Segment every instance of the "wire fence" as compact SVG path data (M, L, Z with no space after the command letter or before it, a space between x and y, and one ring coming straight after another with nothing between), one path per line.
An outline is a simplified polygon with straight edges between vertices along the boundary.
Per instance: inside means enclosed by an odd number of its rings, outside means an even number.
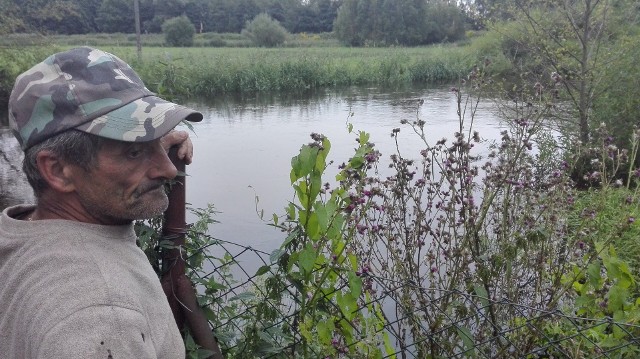
M301 347L303 339L297 320L300 308L297 298L301 292L285 277L271 276L265 271L254 272L246 269L273 265L271 254L231 242L211 238L210 242L199 250L216 254L207 257L206 272L192 273L198 283L205 284L208 303L203 303L210 311L210 323L228 357L235 358L324 358L328 357L357 358L379 357L390 358L635 358L640 356L640 327L635 320L619 321L612 317L592 318L563 311L560 305L552 309L542 309L511 302L507 298L497 299L486 298L470 292L419 287L415 284L371 274L366 278L371 300L382 307L385 319L382 331L390 340L392 346L374 356L364 353L355 353L345 348L333 356L329 356L319 348L307 346L303 355ZM275 279L284 295L277 296L265 289L266 281ZM413 301L401 295L417 291L429 298L428 302ZM427 318L439 308L443 308L438 319ZM356 310L367 310L369 303L362 303Z

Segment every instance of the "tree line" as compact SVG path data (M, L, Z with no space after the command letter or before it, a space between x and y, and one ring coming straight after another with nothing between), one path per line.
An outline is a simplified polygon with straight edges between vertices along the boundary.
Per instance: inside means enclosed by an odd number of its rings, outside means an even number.
M410 46L457 40L463 37L465 28L469 22L465 12L453 2L445 0L139 0L142 31L146 33L161 33L163 24L168 20L185 15L193 25L196 32L239 33L259 14L266 14L290 33L310 33L335 32L339 39L350 46L375 45L406 45ZM5 33L36 32L48 34L124 33L135 33L133 0L0 0L0 31Z
M164 22L169 19L186 15L199 32L239 33L247 23L261 13L266 13L278 22L290 32L295 33L305 32L316 33L331 31L337 11L343 0L139 0L142 31L148 33L159 33ZM131 33L135 31L133 0L0 0L1 20L4 32L37 32L61 34L112 33L116 32Z

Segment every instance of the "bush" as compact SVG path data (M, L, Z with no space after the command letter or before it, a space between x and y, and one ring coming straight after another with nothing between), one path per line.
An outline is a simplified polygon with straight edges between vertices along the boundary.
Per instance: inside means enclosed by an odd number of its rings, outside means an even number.
M246 27L242 30L242 34L249 38L258 46L271 47L275 47L283 44L288 36L287 30L277 21L272 18L266 13L262 13L255 17L252 21L247 23Z
M195 33L195 29L193 25L187 17L183 15L183 16L173 18L164 22L162 26L162 30L165 36L165 43L170 46L181 47L188 47L193 45L193 42Z

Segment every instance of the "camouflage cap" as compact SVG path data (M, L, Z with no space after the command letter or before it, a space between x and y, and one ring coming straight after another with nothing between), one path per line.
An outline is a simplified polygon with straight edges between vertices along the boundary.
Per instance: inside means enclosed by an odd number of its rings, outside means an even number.
M142 142L154 140L167 133L183 120L198 122L203 119L202 113L162 99L147 89L142 81L131 67L113 54L89 47L81 47L52 55L26 72L18 76L9 99L9 119L10 125L23 150L69 129L75 129L110 139L131 142Z

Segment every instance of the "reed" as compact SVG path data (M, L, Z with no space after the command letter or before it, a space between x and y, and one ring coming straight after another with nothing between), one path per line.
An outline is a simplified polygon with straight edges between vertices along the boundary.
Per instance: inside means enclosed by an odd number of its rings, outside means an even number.
M373 85L384 86L417 83L444 83L453 81L467 74L477 59L470 55L464 47L449 47L440 46L415 48L367 48L323 47L266 49L262 48L144 48L140 62L133 47L116 47L104 49L118 55L130 63L153 90L161 93L170 88L170 95L193 97L207 96L225 93L246 93L266 91L301 91L331 86L338 87L354 85Z
M48 54L77 46L94 46L116 54L132 65L152 91L173 99L204 98L222 94L247 94L259 92L297 92L330 87L345 87L355 85L380 86L400 86L415 83L437 84L451 82L467 75L474 64L481 61L481 55L470 46L459 46L453 45L410 48L353 48L330 45L330 40L318 36L296 37L305 44L318 46L288 47L274 49L243 47L240 36L200 34L204 41L234 43L239 47L207 47L173 48L143 45L142 56L138 59L136 47L130 44L131 35L117 34L97 34L93 36L68 36L63 39L12 35L13 46L3 47L0 65L0 100L8 95L16 75L42 60ZM144 43L156 42L148 35ZM8 56L14 53L22 53L23 56ZM127 42L126 46L119 45L120 40Z

